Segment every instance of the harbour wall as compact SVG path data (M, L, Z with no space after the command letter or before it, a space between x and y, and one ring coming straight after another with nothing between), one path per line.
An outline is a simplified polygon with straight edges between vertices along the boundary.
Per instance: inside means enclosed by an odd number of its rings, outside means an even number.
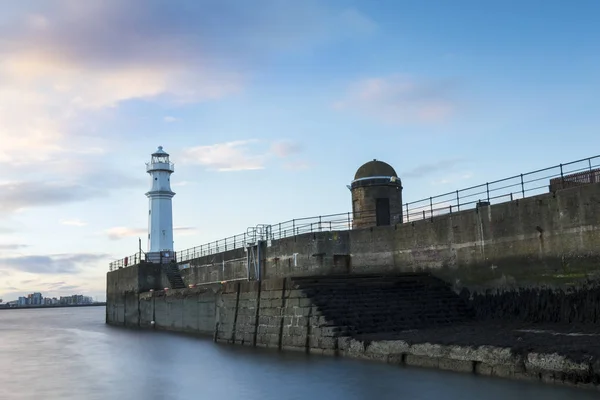
M521 289L536 290L546 288L567 290L600 278L600 184L590 184L517 200L400 224L345 231L316 232L275 240L261 248L261 278L266 279L296 276L369 273L429 272L451 284L457 292L467 292L469 296L480 296L485 293L510 292ZM200 257L186 261L182 274L186 284L200 284L247 277L247 253L241 248Z
M377 359L389 362L462 370L491 375L522 377L596 386L600 381L600 352L585 359L579 359L568 345L564 351L547 346L537 346L535 339L530 350L522 351L514 348L525 335L520 333L513 343L485 343L486 334L477 346L470 346L472 336L460 343L457 334L431 336L427 343L390 336L390 332L407 331L390 325L390 321L409 321L419 333L449 321L448 315L460 315L455 328L467 321L477 324L498 321L500 325L545 323L597 325L600 321L600 184L590 184L541 195L401 224L344 231L314 232L263 243L260 249L260 273L248 270L248 254L243 248L197 257L185 262L189 266L180 270L185 282L198 287L175 290L162 290L170 286L161 267L153 264L140 264L109 272L107 276L107 323L209 335L220 342ZM301 287L301 279L371 276L382 276L377 285L370 283L353 295L342 299L337 295L320 302L317 294ZM394 289L394 296L413 293L412 299L399 298L391 302L379 297L389 276L409 277L419 275L414 287ZM444 284L453 296L432 290L431 278ZM429 308L420 311L423 300L429 294L442 297L432 299ZM389 304L403 305L393 314L382 315ZM364 333L344 334L345 329L361 325ZM578 348L581 353L591 352L589 343ZM429 325L421 325L423 312L428 316ZM420 310L409 317L401 310ZM356 319L361 315L369 316L368 320Z
M435 288L425 275L409 278L410 284L427 283L421 289L392 291L393 295L404 297L408 302L396 310L393 320L381 318L381 309L389 310L396 303L377 289L391 278L383 275L373 283L368 276L348 278L366 281L368 289L343 281L344 288L355 286L354 292L339 293L339 277L332 277L333 284L315 277L313 287L293 278L277 278L269 280L206 285L194 288L139 293L135 298L138 306L135 312L108 314L108 324L185 333L212 337L216 342L325 355L349 357L401 365L443 369L480 375L532 380L598 390L600 386L600 354L589 344L596 340L594 336L579 344L586 336L565 337L566 344L544 341L542 335L518 333L523 342L513 340L514 329L488 327L479 333L467 309L454 315L460 318L448 324L449 309L436 309L433 304L446 302L441 288ZM401 321L417 329L392 330L389 324ZM318 289L329 286L331 297L319 300ZM345 329L349 326L360 327L365 331L352 333ZM432 326L446 326L448 330L437 330ZM498 342L494 334L507 340ZM126 298L133 304L134 296ZM425 322L420 318L424 315L429 319Z

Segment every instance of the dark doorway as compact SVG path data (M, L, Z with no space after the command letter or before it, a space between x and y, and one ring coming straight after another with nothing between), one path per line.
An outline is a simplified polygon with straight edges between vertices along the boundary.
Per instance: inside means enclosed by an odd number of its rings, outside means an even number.
M385 226L390 225L390 213L389 198L377 198L376 201L376 226Z

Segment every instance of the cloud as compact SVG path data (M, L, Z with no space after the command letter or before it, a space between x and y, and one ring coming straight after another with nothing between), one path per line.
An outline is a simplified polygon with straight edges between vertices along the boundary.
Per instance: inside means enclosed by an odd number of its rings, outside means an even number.
M335 110L363 114L392 124L419 123L431 123L445 121L455 113L456 105L452 98L453 92L453 83L448 81L424 82L404 76L395 75L391 76L363 79L351 85L344 97L333 104Z
M0 244L0 250L15 250L23 248L29 247L29 245L21 244Z
M2 146L0 155L3 160L21 163L45 161L69 151L69 138L77 138L76 125L92 112L102 108L113 107L124 101L135 99L152 99L176 102L193 102L220 98L239 91L243 80L244 71L225 67L218 59L218 55L209 54L201 48L197 38L206 38L195 34L190 20L184 29L176 25L178 20L164 16L174 14L162 9L159 1L133 1L125 3L113 0L93 4L74 1L57 0L51 9L34 2L34 13L1 27L0 58L0 118Z
M163 121L167 123L171 123L179 121L181 119L171 116L165 116L163 119Z
M291 141L279 141L273 142L267 149L265 144L255 139L248 139L221 143L203 146L198 146L186 149L183 153L182 161L192 164L203 165L209 169L222 172L229 171L259 170L265 168L268 161L274 157L283 158L289 157L302 151L302 146L298 143Z
M138 236L139 237L147 235L147 229L139 228L115 227L105 230L105 232L110 240L119 240L126 237L134 237Z
M139 228L117 227L113 227L105 231L109 239L114 240L119 240L128 237L141 237L147 235L147 228ZM184 226L182 227L173 227L174 232L178 232L186 235L195 232L197 228Z
M440 160L436 162L424 164L419 165L414 168L404 172L401 175L402 178L420 178L427 175L440 171L445 171L449 169L454 167L459 164L464 160L455 158L453 159Z
M182 161L193 164L197 164L205 166L212 170L221 171L233 171L254 170L263 169L266 159L265 154L253 155L248 145L257 142L256 140L239 140L234 141L205 146L198 146L187 149L183 152L183 156Z
M287 157L294 154L298 153L302 151L302 147L299 143L287 141L279 141L271 144L271 153L272 153L279 157Z
M105 197L115 190L140 188L147 182L142 177L136 178L105 168L102 172L98 172L93 163L82 164L72 163L67 174L58 181L54 180L6 181L0 183L0 218L6 214L17 212L36 207L42 207L59 205L83 201L94 198ZM81 226L81 220L62 221L63 224ZM54 172L61 170L67 166L61 165L55 167ZM21 175L28 174L28 168L21 168ZM4 233L0 228L0 234ZM32 170L36 169L31 165Z
M74 290L79 288L81 286L77 285L64 285L56 288L56 290Z
M179 236L187 236L196 233L197 229L193 227L174 227L174 232L177 232Z
M4 213L9 213L33 207L55 205L84 200L93 197L97 196L101 193L94 189L85 187L81 185L58 182L5 182L0 184L0 211Z
M447 175L446 177L434 180L432 183L434 185L443 185L460 182L461 181L470 179L475 175L471 172L461 172L463 173L458 173Z
M257 66L269 60L272 54L329 45L335 42L369 36L377 30L376 25L368 16L356 9L334 9L312 0L297 2L281 2L277 0L260 0L246 3L235 0L207 1L182 0L167 2L160 0L107 0L94 2L75 0L54 0L50 8L45 1L33 0L13 7L16 16L0 27L0 117L2 146L0 158L17 162L40 162L70 151L69 140L78 137L78 126L85 126L90 116L102 109L113 108L126 101L137 100L168 102L176 104L215 100L240 93ZM167 116L164 122L172 122L173 117Z
M81 272L82 267L89 265L89 263L97 261L107 257L105 254L91 254L82 253L78 254L37 255L19 256L21 257L8 257L0 258L0 266L23 272L42 274L59 274L63 273L74 274Z
M61 220L60 223L64 225L80 227L85 226L88 224L78 219L70 219L68 220Z
M284 168L288 170L295 171L304 170L309 169L312 165L313 164L307 162L301 161L292 161L294 162L289 162L284 164Z

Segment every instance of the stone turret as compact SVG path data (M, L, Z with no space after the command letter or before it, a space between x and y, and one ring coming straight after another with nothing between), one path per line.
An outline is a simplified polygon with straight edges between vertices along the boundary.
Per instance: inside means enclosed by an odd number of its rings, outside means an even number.
M368 228L368 227L392 225L402 223L403 219L402 208L402 187L401 182L392 166L384 162L375 159L364 164L358 169L350 186L352 195L353 229Z

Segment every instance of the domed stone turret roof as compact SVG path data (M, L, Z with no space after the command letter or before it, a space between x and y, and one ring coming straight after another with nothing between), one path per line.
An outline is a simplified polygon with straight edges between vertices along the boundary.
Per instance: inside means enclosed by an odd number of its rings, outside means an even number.
M375 159L362 165L357 171L354 178L355 180L363 178L379 176L392 176L397 177L396 171L388 164L384 162Z

